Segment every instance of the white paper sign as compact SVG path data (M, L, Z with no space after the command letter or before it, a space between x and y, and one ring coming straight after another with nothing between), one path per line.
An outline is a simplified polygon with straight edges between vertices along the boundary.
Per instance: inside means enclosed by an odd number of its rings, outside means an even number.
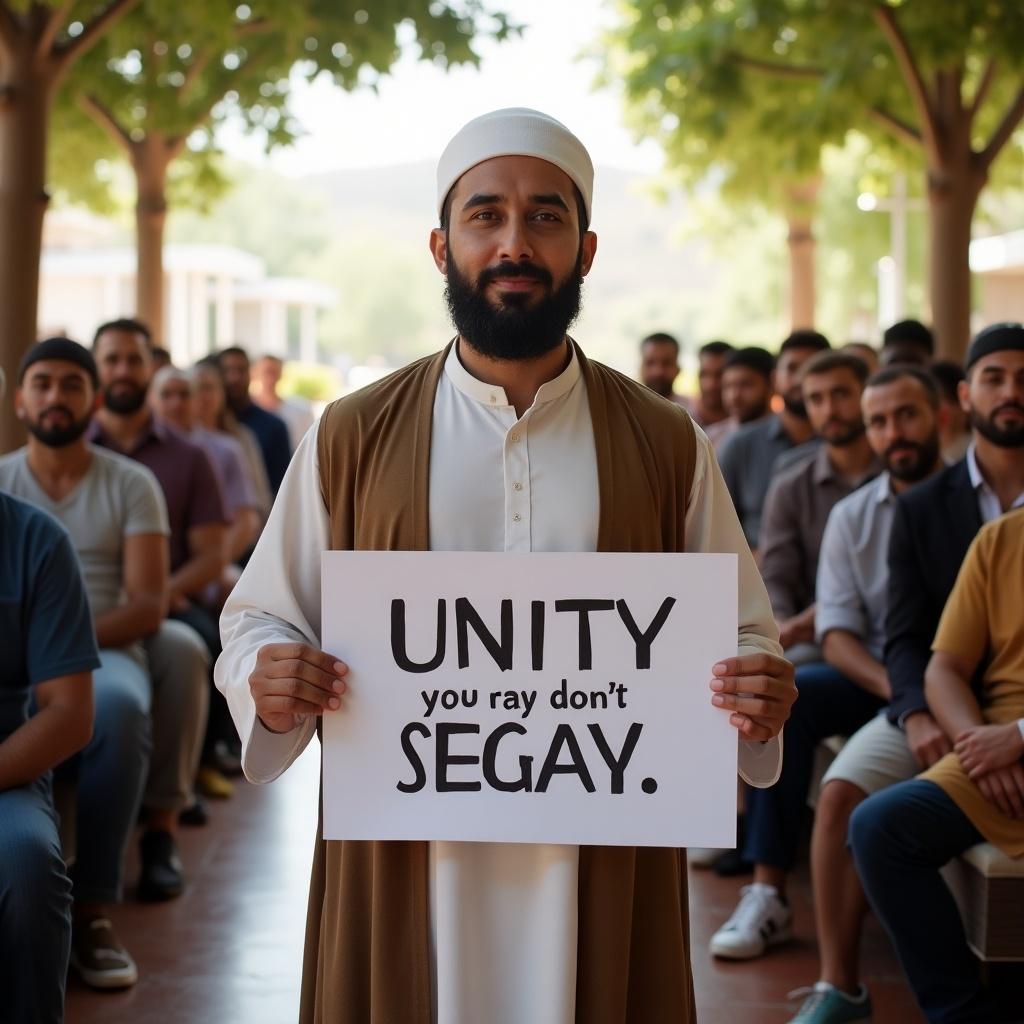
M726 712L710 704L711 666L737 652L737 563L735 555L701 554L327 552L323 562L323 648L349 664L348 687L340 709L323 716L323 788L325 839L438 840L657 846L734 846L737 736Z

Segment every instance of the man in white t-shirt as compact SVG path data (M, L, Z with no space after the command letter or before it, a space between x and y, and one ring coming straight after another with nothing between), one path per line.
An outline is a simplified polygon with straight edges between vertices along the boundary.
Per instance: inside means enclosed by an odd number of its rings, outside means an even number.
M125 848L142 804L147 807L148 827L142 841L140 897L158 899L179 894L183 883L173 839L177 813L187 804L206 712L205 655L198 637L191 638L181 624L164 623L168 557L166 508L157 481L145 467L87 444L84 435L99 398L95 365L89 352L69 339L51 338L32 347L22 361L15 398L16 412L30 433L27 446L0 459L0 488L49 512L67 528L81 565L100 650L101 666L93 675L96 710L93 738L76 763L62 769L77 779L72 962L86 983L99 988L125 988L137 980L137 967L114 933L107 907L122 897Z

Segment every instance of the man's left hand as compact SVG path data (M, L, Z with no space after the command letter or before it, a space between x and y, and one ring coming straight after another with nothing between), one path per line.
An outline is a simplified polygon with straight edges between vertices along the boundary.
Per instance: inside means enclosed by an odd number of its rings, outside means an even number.
M997 769L1011 766L1021 761L1024 756L1024 739L1016 722L1003 725L980 725L965 730L957 736L954 748L970 778L976 782L983 776Z
M780 733L797 695L793 666L783 658L765 653L760 653L727 659L715 665L712 671L715 677L710 685L714 693L711 701L714 705L731 711L730 721L746 740L767 741Z

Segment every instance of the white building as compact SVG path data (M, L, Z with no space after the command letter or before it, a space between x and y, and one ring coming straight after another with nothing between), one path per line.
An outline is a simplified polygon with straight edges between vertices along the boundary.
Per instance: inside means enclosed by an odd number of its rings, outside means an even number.
M316 332L319 312L338 301L334 289L309 279L268 277L262 259L236 248L222 245L168 244L164 250L165 290L165 328L162 336L176 364L186 366L214 350L241 343L254 355L267 352L309 363L320 362ZM135 312L135 250L131 246L103 244L103 235L110 232L101 220L77 211L59 211L48 216L41 271L39 318L40 335L63 333L88 345L98 324Z
M1004 234L973 240L970 245L970 266L978 281L980 302L976 323L977 327L1001 321L1024 321L1024 229Z

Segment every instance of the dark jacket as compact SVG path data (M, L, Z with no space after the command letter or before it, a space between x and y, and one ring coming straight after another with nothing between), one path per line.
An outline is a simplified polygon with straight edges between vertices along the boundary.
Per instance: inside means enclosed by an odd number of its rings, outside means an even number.
M964 459L901 495L897 502L889 548L889 580L884 661L893 691L887 717L897 724L910 712L927 709L923 690L924 678L939 620L971 541L982 525L976 494Z

